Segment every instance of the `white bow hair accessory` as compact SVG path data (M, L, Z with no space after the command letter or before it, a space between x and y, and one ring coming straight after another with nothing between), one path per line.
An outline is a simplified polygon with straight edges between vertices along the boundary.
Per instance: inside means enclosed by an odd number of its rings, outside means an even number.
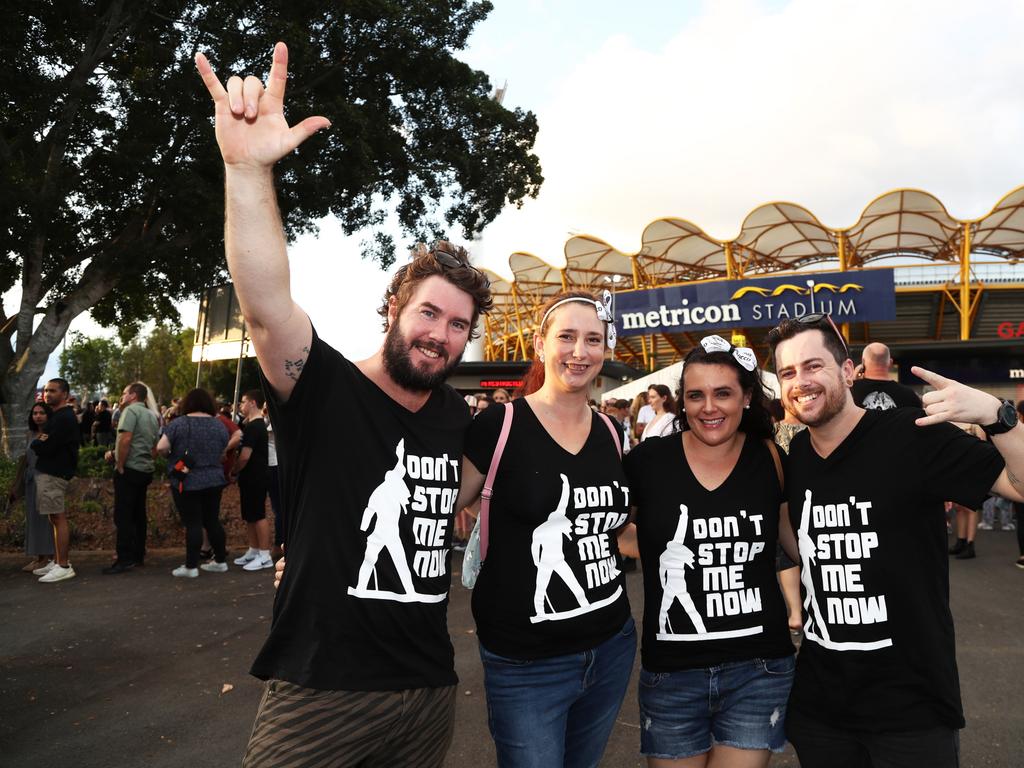
M749 371L753 371L757 366L757 362L756 357L752 349L745 347L736 347L720 336L716 335L710 335L702 339L700 343L706 353L717 352L726 352L731 353L734 358L743 368Z

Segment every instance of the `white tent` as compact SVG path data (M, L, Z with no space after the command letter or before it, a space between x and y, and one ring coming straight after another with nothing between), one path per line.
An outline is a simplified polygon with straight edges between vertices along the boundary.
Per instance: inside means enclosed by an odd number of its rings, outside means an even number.
M603 401L614 399L625 399L631 401L638 393L646 391L650 386L657 384L665 384L674 394L679 384L684 362L680 361L669 366L601 394ZM777 399L780 391L777 377L772 373L762 370L761 375L766 386Z

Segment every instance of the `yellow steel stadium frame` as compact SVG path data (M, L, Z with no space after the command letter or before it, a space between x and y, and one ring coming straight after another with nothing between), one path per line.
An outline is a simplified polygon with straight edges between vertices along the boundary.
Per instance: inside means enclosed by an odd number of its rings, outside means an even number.
M540 308L552 294L570 288L626 290L796 272L804 275L818 271L853 271L883 267L896 269L897 319L842 328L850 343L878 340L892 342L969 341L973 337L994 338L997 322L1024 314L1024 185L1004 196L987 214L975 220L956 220L936 197L919 189L898 189L882 195L869 203L853 226L838 229L826 226L810 210L790 202L772 202L757 207L744 218L738 237L724 241L713 238L695 223L679 218L656 219L643 230L640 251L626 254L594 235L576 235L564 245L565 266L557 267L530 253L513 253L508 260L513 280L488 271L495 299L493 311L484 320L485 361L528 360L532 355L532 339ZM639 368L653 370L678 360L699 340L689 333L660 333L619 339L615 358ZM737 329L763 356L766 328Z

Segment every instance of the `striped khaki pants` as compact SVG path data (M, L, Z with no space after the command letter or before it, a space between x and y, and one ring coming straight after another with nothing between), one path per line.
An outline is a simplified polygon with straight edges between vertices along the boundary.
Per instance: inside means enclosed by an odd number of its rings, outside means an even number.
M269 680L261 701L243 763L243 768L399 768L440 768L452 739L454 719L455 686L398 691L333 691L310 689L280 680Z

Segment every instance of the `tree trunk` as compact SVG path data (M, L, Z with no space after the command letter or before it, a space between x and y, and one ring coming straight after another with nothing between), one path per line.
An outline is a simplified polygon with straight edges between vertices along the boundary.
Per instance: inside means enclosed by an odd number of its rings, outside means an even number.
M19 394L11 385L16 378L20 381L21 377L10 377L3 383L3 400L0 404L0 449L8 457L12 459L19 457L24 453L27 447L27 427L28 415L34 401L34 379L33 385L26 388Z

